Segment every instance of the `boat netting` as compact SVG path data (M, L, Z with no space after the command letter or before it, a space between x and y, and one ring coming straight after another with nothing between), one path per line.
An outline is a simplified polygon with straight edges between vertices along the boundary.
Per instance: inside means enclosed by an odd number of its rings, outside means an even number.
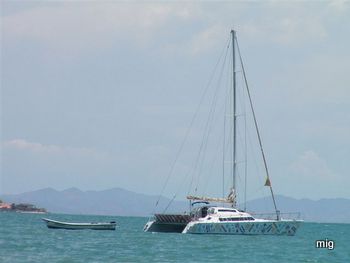
M155 214L156 222L158 223L162 223L181 224L186 224L190 222L191 221L191 217L190 215L180 214Z

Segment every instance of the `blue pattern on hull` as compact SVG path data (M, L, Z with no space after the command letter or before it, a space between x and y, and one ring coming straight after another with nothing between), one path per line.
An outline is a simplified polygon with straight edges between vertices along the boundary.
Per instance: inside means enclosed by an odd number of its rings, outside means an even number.
M260 234L269 235L294 235L300 222L294 221L287 222L279 221L277 222L247 222L233 223L229 222L221 223L198 223L192 226L188 229L187 233L200 234L228 234L251 235L256 235Z

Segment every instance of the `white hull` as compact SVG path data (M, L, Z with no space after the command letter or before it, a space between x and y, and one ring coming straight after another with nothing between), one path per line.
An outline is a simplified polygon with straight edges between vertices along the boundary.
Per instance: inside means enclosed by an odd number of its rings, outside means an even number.
M116 226L116 222L96 223L76 223L62 222L44 218L41 219L46 222L48 228L64 229L77 230L87 229L100 230L115 230Z
M195 234L215 234L238 235L288 235L293 236L296 232L299 226L302 221L298 220L282 220L278 221L274 220L255 220L257 221L235 222L214 222L214 223L194 221L190 222L183 231L182 233Z

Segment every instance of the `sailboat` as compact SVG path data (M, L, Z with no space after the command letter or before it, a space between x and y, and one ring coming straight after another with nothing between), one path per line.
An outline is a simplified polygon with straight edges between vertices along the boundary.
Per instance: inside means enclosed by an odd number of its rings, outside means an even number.
M210 197L194 195L188 195L187 198L190 203L190 213L176 214L154 214L154 217L145 224L144 229L145 232L176 232L188 234L214 234L237 235L288 235L293 236L303 221L298 219L285 219L277 208L274 193L272 187L266 160L251 98L242 59L240 53L235 30L231 30L232 62L232 117L232 156L232 184L229 194L224 198ZM259 218L252 214L238 208L237 203L236 179L237 173L237 120L236 67L236 52L238 51L242 71L251 109L260 150L261 151L266 177L265 186L269 187L273 202L275 212L273 218Z

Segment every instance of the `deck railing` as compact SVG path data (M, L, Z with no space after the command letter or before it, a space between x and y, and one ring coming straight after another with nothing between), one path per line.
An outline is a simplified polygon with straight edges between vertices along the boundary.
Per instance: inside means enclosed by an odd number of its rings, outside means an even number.
M298 220L302 219L302 216L300 212L285 212L279 214L280 219L294 220ZM255 218L265 219L272 220L276 220L277 217L276 213L257 213L251 212L250 214Z

